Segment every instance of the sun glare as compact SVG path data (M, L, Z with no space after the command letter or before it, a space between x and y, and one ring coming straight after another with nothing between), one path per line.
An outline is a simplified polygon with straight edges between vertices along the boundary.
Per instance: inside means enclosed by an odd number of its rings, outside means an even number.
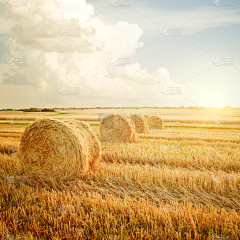
M211 91L208 91L204 94L202 96L202 102L201 100L203 106L208 107L212 107L216 108L221 107L225 107L226 104L225 103L224 95L222 94L218 91L214 90L209 90Z

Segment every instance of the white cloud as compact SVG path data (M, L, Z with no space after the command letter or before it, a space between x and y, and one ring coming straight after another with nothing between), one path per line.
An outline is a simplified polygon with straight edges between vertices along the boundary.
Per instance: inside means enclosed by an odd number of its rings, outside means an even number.
M163 100L158 86L169 86L174 87L181 86L173 81L167 69L162 67L151 73L146 70L138 63L132 63L125 66L112 66L109 62L109 58L130 58L136 50L145 44L139 41L144 32L138 25L122 21L114 23L108 22L101 17L94 17L94 7L83 0L56 1L52 0L46 1L38 0L29 2L30 7L12 7L5 11L0 20L9 25L9 32L6 27L2 28L2 33L14 36L7 38L4 43L6 53L1 60L5 61L10 56L17 58L28 57L28 67L12 66L6 74L2 75L4 84L33 86L39 92L39 96L47 102L59 95L58 86L80 87L80 96L68 96L69 101L78 100L82 97L94 102L98 106L111 100L117 104L122 101L129 101L130 105L146 104L150 99L159 97ZM189 25L190 29L196 27L204 27L204 22L192 21ZM164 24L168 13L160 11ZM57 101L60 105L67 99L60 96ZM224 20L235 21L235 16L231 19L228 15ZM178 101L182 96L175 96L173 101ZM178 12L179 17L183 19L183 13ZM190 89L197 89L196 85L191 85ZM174 26L173 22L168 23L168 27ZM216 17L216 24L222 22ZM194 15L199 13L195 11ZM76 36L67 36L72 34Z
M16 22L11 27L11 33L14 34L14 38L8 38L5 42L5 49L6 53L3 57L3 60L10 56L14 56L15 58L28 57L28 67L19 67L15 66L11 68L9 75L5 75L4 84L24 85L23 84L36 86L42 97L53 96L58 94L57 90L58 86L80 87L81 96L86 97L92 96L102 98L114 97L115 98L127 97L131 98L145 96L151 94L150 86L153 84L146 76L152 77L156 80L162 83L170 79L169 75L166 69L160 69L151 75L137 63L123 67L119 66L112 66L109 62L109 57L114 57L118 58L128 56L135 52L137 48L144 46L139 40L143 33L137 24L131 24L122 21L115 24L108 23L97 18L94 18L89 22L82 24L80 23L92 17L94 13L94 9L92 5L88 4L84 0L80 1L59 1L59 3L53 0L45 2L39 0L31 2L29 7L13 7L5 11L4 18ZM79 36L67 36L66 29L79 29ZM63 29L64 37L57 33L59 27ZM145 85L143 89L141 84Z

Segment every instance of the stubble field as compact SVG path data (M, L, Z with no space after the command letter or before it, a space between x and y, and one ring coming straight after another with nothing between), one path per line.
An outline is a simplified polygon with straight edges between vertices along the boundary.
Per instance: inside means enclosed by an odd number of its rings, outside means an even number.
M0 112L0 211L0 239L15 238L24 239L240 239L240 141L240 113L227 112L221 113L213 112L218 119L213 121L212 116L201 110L168 109L164 110L151 109L141 110L136 109L116 110L94 109L96 110L63 110L56 113L47 113L43 115L58 118L71 118L82 119L89 123L95 133L99 136L99 122L97 117L98 113L121 112L130 113L130 112L162 116L165 121L165 130L152 130L147 134L138 134L138 141L134 143L102 143L102 159L96 169L74 182L61 182L41 183L34 181L24 173L18 158L18 149L22 133L27 125L37 117L43 117L40 113Z

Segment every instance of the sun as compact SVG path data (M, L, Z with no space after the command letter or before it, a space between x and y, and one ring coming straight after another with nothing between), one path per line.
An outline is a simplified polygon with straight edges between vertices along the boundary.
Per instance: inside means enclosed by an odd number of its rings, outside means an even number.
M216 108L221 107L225 107L225 95L220 92L216 90L207 90L202 96L202 97L201 101L203 106Z

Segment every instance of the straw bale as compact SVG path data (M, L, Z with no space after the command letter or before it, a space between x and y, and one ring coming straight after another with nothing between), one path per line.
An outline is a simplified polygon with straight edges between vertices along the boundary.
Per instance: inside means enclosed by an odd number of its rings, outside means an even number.
M88 158L89 166L92 167L96 165L99 161L101 156L101 145L99 140L95 134L92 130L92 129L87 122L86 124L85 122L72 119L67 119L62 121L69 123L80 135L83 131L86 137L85 139L87 142L86 146L88 147ZM79 132L80 130L80 134Z
M127 116L119 114L109 114L101 119L100 126L100 140L103 142L130 142L135 141L135 136L136 138L134 126L131 120Z
M160 129L164 129L164 123L163 119L158 116L150 116L147 120L149 127L150 128Z
M133 121L135 125L136 132L139 133L148 133L149 131L149 130L146 118L142 115L138 114L134 114L130 116Z
M84 174L88 171L89 163L89 141L86 132L65 121L48 118L41 119L38 119L27 127L22 135L19 152L20 161L29 174L37 176L43 179L58 179L65 180L74 179L82 174Z

